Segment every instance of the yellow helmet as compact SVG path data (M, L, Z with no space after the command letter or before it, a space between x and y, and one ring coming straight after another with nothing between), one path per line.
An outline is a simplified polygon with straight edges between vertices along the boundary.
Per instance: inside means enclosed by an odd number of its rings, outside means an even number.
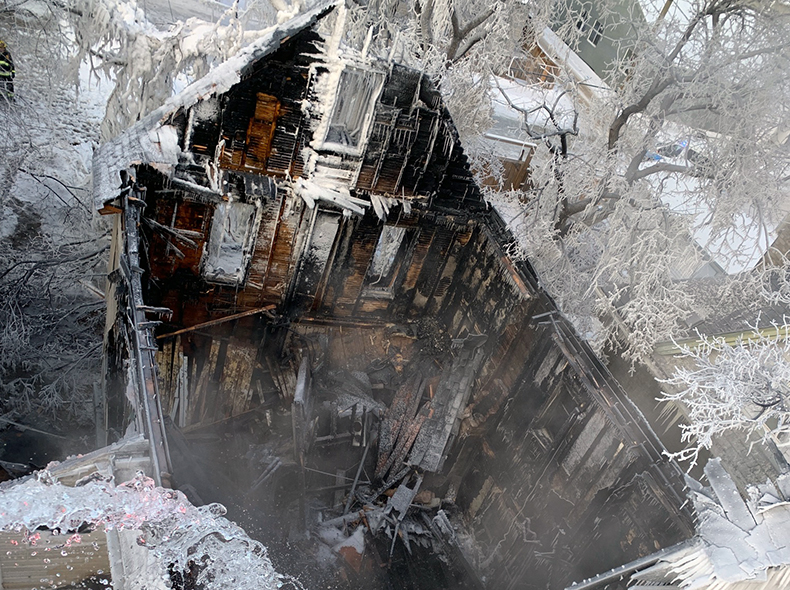
M5 41L4 41L0 39L0 50L3 50L7 48Z

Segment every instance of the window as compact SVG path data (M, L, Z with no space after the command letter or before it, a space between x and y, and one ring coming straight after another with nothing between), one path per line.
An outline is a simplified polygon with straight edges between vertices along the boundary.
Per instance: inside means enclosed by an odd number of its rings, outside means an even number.
M258 209L255 205L237 202L223 202L217 205L212 220L209 240L203 258L203 275L206 281L231 285L241 285L244 281L255 239L254 228Z
M578 30L583 33L587 30L588 26L587 22L589 17L587 10L583 10L579 15L576 21L575 25Z
M413 241L414 231L401 227L386 225L382 230L368 269L365 285L364 295L371 297L391 298L397 285L401 269L407 268L409 264L408 258L409 244Z
M390 273L406 232L405 228L393 226L385 226L382 231L370 266L369 274L373 277L382 277Z
M332 115L324 142L354 149L359 147L363 141L369 119L382 82L382 76L376 73L361 70L354 68L347 68L342 72Z
M604 29L602 24L597 20L595 20L591 28L588 38L589 42L594 46L598 44L602 38Z

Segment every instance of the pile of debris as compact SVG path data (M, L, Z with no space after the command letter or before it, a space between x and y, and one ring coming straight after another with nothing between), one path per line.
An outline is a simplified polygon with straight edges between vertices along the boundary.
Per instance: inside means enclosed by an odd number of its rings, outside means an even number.
M460 428L462 413L468 402L477 372L483 360L482 346L487 340L486 335L472 335L452 342L450 362L437 372L438 363L416 360L397 371L400 383L388 404L377 398L386 398L385 382L377 380L377 367L370 367L370 372L322 371L312 377L307 358L302 359L292 410L296 462L310 472L314 463L327 469L328 462L316 463L323 442L335 443L344 436L362 453L352 481L341 469L333 505L319 509L311 525L318 538L340 555L354 570L359 571L367 539L388 540L390 559L399 539L409 556L416 546L446 557L458 553L458 540L445 508L453 508L453 497L441 498L433 490L423 487L423 483L440 471ZM320 437L322 425L329 423L330 434Z

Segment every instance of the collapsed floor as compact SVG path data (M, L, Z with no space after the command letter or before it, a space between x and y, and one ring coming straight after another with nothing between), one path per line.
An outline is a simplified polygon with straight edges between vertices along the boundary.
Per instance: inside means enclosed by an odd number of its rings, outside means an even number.
M298 575L308 587L358 587L360 583L379 588L482 588L463 558L449 518L455 518L455 502L428 473L415 467L401 467L422 430L424 440L431 429L426 422L440 395L441 367L435 359L449 356L451 341L435 328L419 336L392 328L335 328L298 325L286 333L287 349L307 351L291 409L285 406L272 386L269 398L240 416L181 429L171 426L168 432L177 483L198 503L220 501L229 506L231 515L267 544L281 568ZM322 349L319 341L332 342L332 351ZM356 365L363 369L352 371L339 367ZM417 442L418 449L431 446Z

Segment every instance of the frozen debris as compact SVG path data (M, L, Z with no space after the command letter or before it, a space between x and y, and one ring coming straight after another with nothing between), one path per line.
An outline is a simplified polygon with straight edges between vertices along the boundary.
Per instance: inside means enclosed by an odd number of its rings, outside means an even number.
M365 547L365 529L364 525L360 525L356 529L353 534L336 544L332 549L342 556L356 572L360 570Z
M351 211L360 215L364 215L365 208L371 206L368 201L351 196L348 188L339 182L335 183L326 182L322 183L312 180L307 180L300 178L295 181L295 188L297 193L305 202L310 209L313 209L318 201L321 201L335 205L342 209Z
M368 395L357 393L347 393L339 393L335 399L337 406L338 416L343 417L350 416L354 407L359 404L365 412L371 412L378 417L384 414L386 408L383 404Z
M398 390L395 397L387 410L379 427L378 461L374 477L384 479L391 470L396 471L400 468L405 456L409 451L420 429L428 414L427 410L418 414L419 405L425 385L422 375L418 372L405 381Z
M398 521L403 520L411 506L412 502L419 491L420 486L422 482L422 476L418 476L417 480L412 488L407 487L405 483L400 485L389 499L387 503L386 514L393 510L398 513Z
M382 195L375 193L370 193L371 203L378 218L385 222L392 207L399 205L401 206L404 214L408 215L412 212L411 200L407 198L399 198L390 196Z
M432 525L437 528L445 539L452 542L456 542L456 534L454 529L444 510L440 509L432 520Z
M431 412L419 432L408 459L409 464L428 471L438 472L442 467L453 436L458 433L462 413L467 404L473 388L476 375L483 361L483 346L487 340L487 336L482 334L473 334L462 340L454 340L452 345L456 352L451 369L444 373L431 402Z
M643 583L658 582L668 586L704 590L736 588L763 590L788 587L790 583L790 504L783 497L783 492L771 483L750 486L748 503L741 497L734 483L718 459L712 459L704 469L712 488L704 488L699 483L690 481L689 492L693 500L698 517L697 535L691 544L685 544L661 557L657 564L633 575L633 579Z
M751 530L756 524L754 518L747 507L734 482L721 464L721 458L712 458L706 465L704 471L726 515L727 519L740 528L746 530Z
M790 473L785 473L776 478L776 483L778 488L781 494L786 498L790 498Z
M175 571L186 571L197 566L196 585L216 589L247 587L273 590L288 582L297 587L302 587L294 580L276 572L263 545L253 540L238 526L224 518L225 510L219 503L195 508L181 492L154 486L153 480L140 474L132 480L118 486L102 479L90 481L79 487L68 487L53 481L48 471L40 471L36 476L0 485L0 530L33 531L40 527L64 532L74 532L86 524L109 531L139 531L138 544L148 547L157 559L162 577L166 575L167 567L172 565Z

